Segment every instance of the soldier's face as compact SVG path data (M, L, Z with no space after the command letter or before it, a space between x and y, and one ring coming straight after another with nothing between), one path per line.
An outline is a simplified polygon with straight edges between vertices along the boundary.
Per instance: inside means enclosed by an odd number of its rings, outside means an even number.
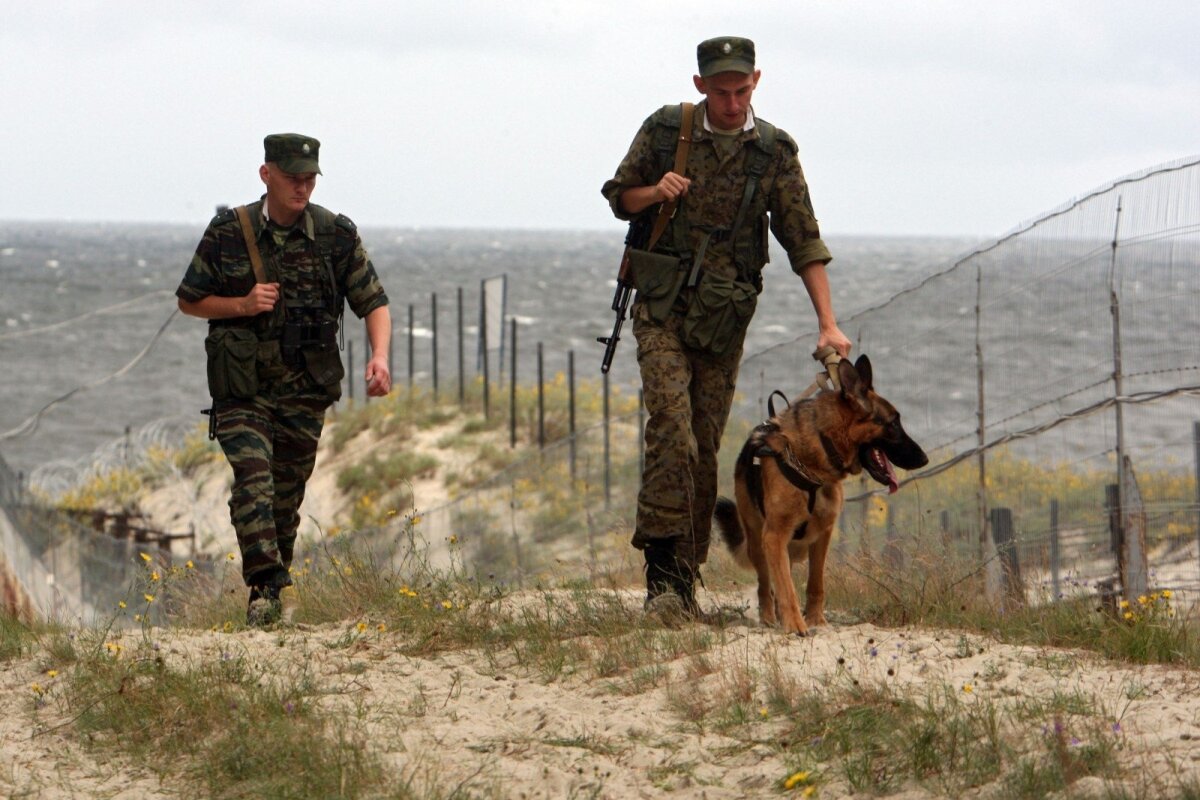
M315 187L316 173L286 173L275 165L268 163L260 167L260 176L266 186L268 202L273 219L277 216L283 217L274 221L284 224L290 224L296 220L305 209Z
M757 85L761 72L757 70L750 74L735 72L724 72L706 77L694 76L694 82L697 90L707 98L707 113L711 124L726 131L741 128L745 123L753 92Z

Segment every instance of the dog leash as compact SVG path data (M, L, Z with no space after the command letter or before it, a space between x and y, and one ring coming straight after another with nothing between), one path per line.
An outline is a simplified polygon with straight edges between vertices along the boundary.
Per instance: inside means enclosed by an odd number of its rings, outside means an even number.
M799 399L804 400L820 390L831 391L840 391L840 384L837 374L837 364L842 360L836 349L828 345L813 352L813 358L826 366L826 370L816 374L814 382L800 395ZM776 415L774 399L777 394L782 400L784 409L791 405L786 395L778 389L772 391L767 400L768 414L768 420Z

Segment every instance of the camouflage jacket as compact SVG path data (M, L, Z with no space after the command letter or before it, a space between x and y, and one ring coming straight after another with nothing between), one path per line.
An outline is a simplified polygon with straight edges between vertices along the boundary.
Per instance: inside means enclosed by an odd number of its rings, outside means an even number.
M704 125L705 102L696 105L692 130L693 137L685 173L692 183L665 235L655 249L689 258L697 252L707 231L732 228L748 178L747 161L751 148L762 148L764 121L756 119L755 129L742 132L729 155L725 155ZM832 257L821 237L793 139L780 129L774 129L776 144L737 239L751 242L742 271L758 272L767 261L767 225L786 251L794 272L813 261L828 262ZM663 128L678 130L678 105L664 107L645 120L613 178L605 183L601 190L618 219L629 220L633 217L620 208L620 196L626 189L654 184L673 166L675 141L661 136ZM705 248L702 269L732 278L739 273L734 243L717 235ZM654 205L640 213L652 219L659 207Z
M249 319L215 320L211 323L252 327L262 341L280 338L287 307L324 308L330 319L340 316L343 297L358 318L389 302L352 221L310 202L298 223L287 233L282 245L278 244L263 215L263 199L247 205L267 280L280 283L282 298L273 311ZM248 294L256 281L241 229L232 208L213 217L175 294L184 301L195 302L208 296L239 297Z

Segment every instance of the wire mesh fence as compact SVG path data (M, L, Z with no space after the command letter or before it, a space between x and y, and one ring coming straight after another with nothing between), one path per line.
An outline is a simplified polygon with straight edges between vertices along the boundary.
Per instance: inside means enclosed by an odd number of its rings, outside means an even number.
M1069 594L1133 588L1131 554L1141 560L1145 584L1195 594L1200 587L1200 516L1196 472L1200 454L1200 210L1200 159L1187 159L1126 177L985 244L879 304L841 320L842 328L873 361L876 388L902 412L906 428L931 456L929 468L908 476L901 493L889 497L864 478L850 478L837 551L918 552L941 548L985 564L997 564L991 511L1008 508L1027 601L1038 602ZM417 525L389 524L362 534L382 550L415 533L429 546L431 560L458 561L476 573L518 582L548 571L586 576L627 541L633 517L641 463L640 415L620 413L542 447L439 507L416 509ZM776 388L793 395L809 383L818 366L810 359L811 333L746 356L740 370L739 391L722 450L724 482L747 431L765 416L766 398ZM11 509L18 480L0 469L0 495ZM26 561L9 566L32 575L47 548L37 545ZM132 438L170 435L170 425ZM128 552L106 553L103 560L128 561ZM128 458L118 444L107 460ZM16 538L38 537L22 524Z

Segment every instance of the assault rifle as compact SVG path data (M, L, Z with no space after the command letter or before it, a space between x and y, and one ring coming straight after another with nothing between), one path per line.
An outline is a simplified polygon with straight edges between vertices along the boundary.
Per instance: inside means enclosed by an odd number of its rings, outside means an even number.
M597 337L598 342L606 346L601 365L602 375L609 372L627 313L631 294L634 288L630 271L630 250L645 246L648 240L650 231L649 221L642 215L630 222L625 242L625 247L620 264L611 308L616 314L612 334L607 337Z

